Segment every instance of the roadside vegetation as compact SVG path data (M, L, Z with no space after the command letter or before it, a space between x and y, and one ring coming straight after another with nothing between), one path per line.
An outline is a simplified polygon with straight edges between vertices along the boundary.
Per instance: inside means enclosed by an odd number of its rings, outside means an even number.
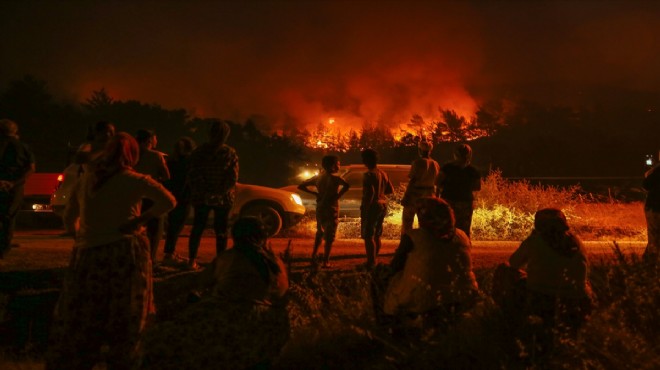
M526 181L510 181L502 177L501 172L492 172L482 181L482 190L477 193L476 207L473 218L472 233L473 240L506 241L522 240L529 234L533 226L534 213L539 209L550 207L562 209L567 216L569 224L582 240L621 241L646 241L646 225L642 202L625 202L584 192L578 185L566 188L550 186L534 185ZM401 212L400 199L403 193L401 188L392 199L389 206L389 213L385 221L383 238L388 239L399 239ZM359 219L341 219L338 230L338 237L348 239L360 238L360 226ZM316 228L314 217L308 217L289 232L288 236L313 238Z
M480 304L447 328L407 333L410 335L396 336L374 322L370 297L370 277L364 273L343 274L305 274L292 286L290 313L292 321L292 337L275 363L275 369L303 368L314 369L654 369L660 368L660 358L657 354L660 347L660 289L659 270L641 262L637 256L624 255L615 242L611 259L595 261L590 278L598 303L589 320L575 337L556 337L550 350L539 351L534 324L535 317L526 318L529 324L522 329L516 328L511 319L504 314L490 297L494 269L475 271L484 296Z

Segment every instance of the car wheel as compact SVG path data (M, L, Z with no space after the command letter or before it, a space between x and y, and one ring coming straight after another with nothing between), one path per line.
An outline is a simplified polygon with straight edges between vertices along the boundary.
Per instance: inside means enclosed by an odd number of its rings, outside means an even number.
M247 208L240 214L243 216L255 217L261 220L264 224L269 236L273 236L277 234L281 229L283 224L282 218L277 210L269 206L265 205L255 205Z

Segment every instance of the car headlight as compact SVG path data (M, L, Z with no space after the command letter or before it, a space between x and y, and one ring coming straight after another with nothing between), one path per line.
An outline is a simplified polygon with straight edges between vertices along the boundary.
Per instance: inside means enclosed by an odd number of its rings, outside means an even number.
M293 193L291 195L292 200L297 204L302 206L303 204L301 197L297 194Z

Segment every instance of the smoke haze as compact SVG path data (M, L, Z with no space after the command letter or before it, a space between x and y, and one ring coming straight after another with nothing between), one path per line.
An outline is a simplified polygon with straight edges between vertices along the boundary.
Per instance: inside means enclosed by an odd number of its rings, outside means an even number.
M255 114L272 128L312 126L332 118L342 127L359 128L363 122L380 123L393 127L407 123L414 112L428 118L438 117L438 107L453 109L464 115L471 115L479 104L490 99L529 98L551 103L570 103L590 98L584 95L602 86L657 92L660 88L660 7L653 2L509 2L297 1L275 2L146 1L132 2L51 2L27 1L0 3L0 51L2 58L0 85L29 73L49 82L51 89L82 101L103 86L116 99L133 99L170 108L185 108L200 116L242 120Z

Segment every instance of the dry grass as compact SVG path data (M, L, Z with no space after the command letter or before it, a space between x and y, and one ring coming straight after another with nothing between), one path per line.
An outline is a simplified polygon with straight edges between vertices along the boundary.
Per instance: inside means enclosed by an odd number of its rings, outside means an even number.
M623 203L610 200L603 200L591 194L586 194L577 186L565 188L533 185L525 181L506 181L499 172L493 172L482 182L482 190L477 193L476 207L473 218L472 235L473 240L507 241L524 239L532 230L534 213L539 209L550 207L562 209L565 213L573 230L584 240L597 240L646 241L646 225L642 202ZM401 214L402 208L399 202L403 189L399 189L390 202L388 215L385 221L383 239L399 239ZM337 238L360 238L359 219L340 219ZM287 233L291 236L313 238L315 231L315 220L309 217Z

